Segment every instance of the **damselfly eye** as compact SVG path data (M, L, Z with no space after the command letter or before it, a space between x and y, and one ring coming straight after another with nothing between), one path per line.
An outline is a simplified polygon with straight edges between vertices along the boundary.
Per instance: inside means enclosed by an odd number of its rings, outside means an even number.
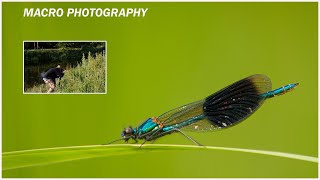
M128 127L130 128L126 128L125 131L125 133L130 134L132 133L132 128Z

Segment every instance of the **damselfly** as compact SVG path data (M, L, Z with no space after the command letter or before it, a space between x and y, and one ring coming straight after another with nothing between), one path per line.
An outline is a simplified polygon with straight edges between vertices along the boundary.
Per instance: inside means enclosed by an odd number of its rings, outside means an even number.
M192 138L184 133L183 130L196 131L208 131L228 128L241 122L251 115L263 104L264 100L283 94L294 89L298 84L290 84L271 91L271 81L266 75L256 74L248 77L234 83L202 100L185 105L169 111L157 117L149 118L140 125L135 128L129 127L124 129L121 135L123 138L107 143L110 144L123 139L126 143L130 139L137 141L137 139L142 139L144 140L141 146L147 141L151 141L153 142L160 137L176 132L179 132L196 144L201 145Z

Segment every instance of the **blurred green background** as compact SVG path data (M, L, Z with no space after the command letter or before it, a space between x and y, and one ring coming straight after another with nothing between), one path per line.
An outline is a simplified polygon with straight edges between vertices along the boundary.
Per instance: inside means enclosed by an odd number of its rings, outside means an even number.
M256 73L265 74L271 78L274 89L289 83L299 82L300 86L295 90L283 96L268 100L255 114L241 124L223 131L203 133L187 133L204 145L268 150L300 154L318 157L317 117L318 103L318 68L317 56L318 44L317 3L119 3L60 3L3 3L2 15L3 91L2 152L51 147L99 144L119 138L122 128L130 125L135 126L151 116L157 116L170 109L201 99L238 80ZM145 153L132 156L118 156L75 161L45 166L3 171L3 177L317 177L319 164L289 159L236 152L220 151L205 152L201 151L164 151L157 153ZM23 95L23 40L107 40L107 95ZM23 18L23 8L37 8L67 8L71 7L122 8L149 8L145 18ZM193 144L178 133L160 139L155 143L184 144Z

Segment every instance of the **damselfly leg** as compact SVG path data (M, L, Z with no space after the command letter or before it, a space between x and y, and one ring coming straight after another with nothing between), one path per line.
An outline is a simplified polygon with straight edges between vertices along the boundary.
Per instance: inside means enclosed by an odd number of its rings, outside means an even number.
M190 140L194 143L199 146L203 146L203 145L199 143L195 140L189 136L179 129L175 128L171 130L166 132L161 133L154 137L154 136L156 133L157 132L162 129L159 129L152 134L151 136L147 137L146 138L144 142L142 143L140 147L143 147L141 146L147 142L145 141L151 140L149 139L153 139L152 143L159 137L160 137L173 131L179 132Z
M108 143L102 144L100 145L108 145L118 141L125 140L125 138L120 138L122 139L119 139L112 141Z
M199 146L203 146L203 145L199 143L189 136L187 135L179 129L172 129L174 130L181 133L182 134L194 143Z

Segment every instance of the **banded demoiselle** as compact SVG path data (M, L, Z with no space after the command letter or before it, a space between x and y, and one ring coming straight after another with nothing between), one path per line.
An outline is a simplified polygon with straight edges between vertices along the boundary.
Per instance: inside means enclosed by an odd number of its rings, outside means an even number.
M152 141L152 142L161 137L176 132L178 132L182 134L197 145L202 145L182 131L210 131L228 128L238 124L250 116L263 104L264 100L283 94L294 89L299 84L289 84L274 90L270 90L272 85L270 80L266 75L256 74L238 81L226 87L202 100L185 105L169 111L157 117L149 118L140 125L135 128L129 127L124 129L121 135L123 138L107 143L110 144L117 141L123 140L127 143L130 138L136 141L140 139L144 140L141 146L147 141Z

